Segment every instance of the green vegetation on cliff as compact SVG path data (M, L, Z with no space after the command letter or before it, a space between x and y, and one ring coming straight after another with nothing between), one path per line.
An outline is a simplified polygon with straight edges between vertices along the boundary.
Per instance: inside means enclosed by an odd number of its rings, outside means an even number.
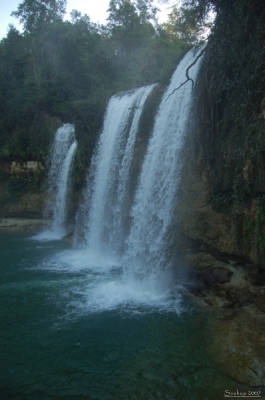
M186 4L186 13L193 22L193 28L198 30L204 21L209 10L213 10L216 14L215 21L210 34L201 71L201 78L197 87L197 109L198 121L195 138L200 170L206 173L210 189L211 204L214 211L227 216L235 227L237 252L254 261L265 264L265 242L264 238L265 230L264 207L265 183L265 139L264 132L265 66L264 62L265 50L265 14L264 3L260 0L237 0L233 1L219 0L188 0Z

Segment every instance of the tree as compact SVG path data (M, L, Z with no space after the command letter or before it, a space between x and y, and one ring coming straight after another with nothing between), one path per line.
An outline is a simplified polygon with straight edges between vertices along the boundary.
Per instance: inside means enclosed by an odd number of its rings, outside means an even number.
M87 142L92 152L93 143L102 120L106 101L111 95L120 91L156 82L167 83L177 63L187 49L187 43L175 35L170 35L166 29L155 22L156 9L153 5L153 0L111 0L109 10L109 22L107 26L100 26L91 22L89 17L75 10L71 13L72 21L62 21L65 10L65 0L24 0L19 5L17 11L13 13L24 25L24 33L20 33L12 26L7 37L0 42L0 109L1 113L0 124L0 157L40 158L48 152L49 138L53 135L54 121L75 122L83 146L83 160L86 160Z
M205 31L209 34L213 24L212 22L214 14L215 16L219 10L220 3L227 0L183 0L181 7L177 2L173 7L172 11L169 15L169 19L166 24L168 29L173 33L195 45L205 36ZM168 0L161 0L165 3L168 3Z
M142 23L150 21L154 21L156 24L156 15L159 10L157 7L153 6L153 0L136 0L136 4L135 5L139 15L140 19Z
M27 33L31 33L41 31L45 25L53 23L58 21L62 21L64 15L66 11L66 0L25 0L19 4L17 11L12 11L11 15L19 19L20 23L24 24L24 31Z

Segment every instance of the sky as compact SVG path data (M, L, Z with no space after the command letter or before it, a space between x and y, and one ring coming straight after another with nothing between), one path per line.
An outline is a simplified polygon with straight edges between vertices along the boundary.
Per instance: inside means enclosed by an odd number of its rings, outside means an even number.
M88 14L92 22L104 24L106 22L108 5L109 5L109 0L67 0L67 7L68 17L71 10L76 9L83 14ZM22 2L22 0L0 0L0 39L6 36L8 28L8 24L10 23L15 25L18 30L21 27L18 22L16 18L10 16L11 12L17 10L18 4ZM168 6L163 6L159 3L158 6L162 11L159 18L159 22L164 22L167 18L168 10Z

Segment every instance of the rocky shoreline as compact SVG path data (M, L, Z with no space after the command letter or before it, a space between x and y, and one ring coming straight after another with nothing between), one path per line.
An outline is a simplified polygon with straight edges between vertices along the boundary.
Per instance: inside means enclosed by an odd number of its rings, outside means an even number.
M18 218L17 218L0 218L0 231L13 231L11 232L20 231L36 231L46 226L48 222L47 220L41 219Z
M239 383L253 387L261 388L265 386L265 338L264 334L265 324L265 270L258 265L251 264L247 265L236 263L229 263L218 260L206 253L200 253L187 256L187 263L190 268L190 282L189 292L192 297L209 315L209 328L211 340L209 344L209 352L215 363L222 372Z

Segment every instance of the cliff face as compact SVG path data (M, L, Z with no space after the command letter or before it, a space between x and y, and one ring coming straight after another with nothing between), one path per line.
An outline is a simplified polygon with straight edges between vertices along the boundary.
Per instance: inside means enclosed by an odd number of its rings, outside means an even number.
M15 201L14 200L5 204L1 208L0 217L5 218L24 218L41 219L43 210L44 198L44 193L28 193L21 196L19 200Z
M179 231L191 240L210 252L228 260L237 260L246 263L257 263L265 266L265 105L265 70L264 65L265 45L265 35L264 31L265 15L263 4L259 1L238 0L234 2L220 2L214 29L206 48L199 83L195 91L196 99L194 107L197 113L186 147L184 157L183 174L178 205L176 211L176 224Z
M265 193L261 183L265 175L265 169L263 163L257 156L256 160L251 156L252 148L244 149L244 145L237 147L244 155L244 161L234 159L234 168L238 169L233 182L234 186L230 192L222 191L222 186L227 178L227 166L225 162L212 167L205 159L205 153L211 151L205 144L205 140L200 140L200 133L194 126L192 135L188 138L185 151L178 203L175 212L175 219L177 231L190 240L188 247L193 245L213 254L218 258L245 263L253 263L265 265ZM220 150L230 152L235 138L231 137ZM259 118L265 134L265 125L264 110L261 111ZM240 178L244 180L242 187L235 186ZM218 182L219 174L223 172L223 182ZM217 197L216 191L219 183L221 196ZM261 140L257 139L257 147L262 145ZM257 188L251 191L245 188Z
M204 250L211 251L217 250L234 256L235 254L242 255L237 249L235 230L234 217L228 214L214 211L211 201L211 190L207 174L208 170L200 170L197 168L196 159L189 158L184 163L183 170L178 203L175 212L176 230L181 233L190 242L187 247L199 247Z
M1 223L0 229L9 229L10 227L15 230L20 228L23 224L23 221L18 222L6 221L6 219L25 219L24 224L31 229L37 228L45 223L50 218L49 214L44 216L45 205L47 198L47 194L46 169L45 164L33 161L21 162L10 161L0 164L0 194L0 219L3 219ZM81 193L80 186L76 185L68 196L68 223L72 226L74 223L76 211L80 201ZM43 222L38 221L44 218Z
M32 161L28 162L21 163L13 162L6 162L1 165L0 171L1 175L0 194L0 217L5 218L31 218L35 219L42 218L43 205L45 196L43 184L45 175L45 167L40 163Z
M175 213L176 230L190 240L189 247L195 244L218 258L245 263L255 263L265 266L265 194L262 182L265 176L265 169L260 156L251 157L252 148L244 149L244 144L237 149L245 156L243 160L234 159L234 167L238 172L230 171L235 177L232 181L232 188L229 192L222 189L228 174L226 162L212 166L205 159L205 154L211 150L205 146L205 140L199 141L200 132L195 129L192 135L188 138L184 155L182 175L178 202ZM232 137L219 147L221 151L231 152L234 138ZM259 118L265 134L265 125L264 110L262 110ZM262 147L262 140L257 139L257 147ZM237 183L240 179L244 181L240 188ZM223 172L223 181L217 182ZM219 197L216 195L219 184L220 188ZM264 157L261 150L261 157Z
M206 49L199 83L196 89L195 104L196 116L191 126L183 156L182 177L174 220L176 234L175 249L184 266L190 271L191 292L201 304L211 310L213 318L209 322L209 330L212 334L209 350L221 370L232 379L251 386L265 387L265 376L263 367L265 360L263 334L265 323L265 102L265 66L264 62L265 48L265 10L262 1L238 0L231 2L218 1L220 7L213 32Z

